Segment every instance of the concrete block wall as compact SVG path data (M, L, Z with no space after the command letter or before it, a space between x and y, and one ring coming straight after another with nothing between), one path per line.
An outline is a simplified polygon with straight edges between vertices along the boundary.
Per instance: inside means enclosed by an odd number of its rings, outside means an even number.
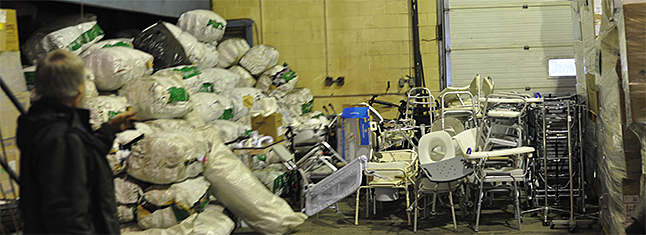
M340 112L343 107L368 101L372 94L381 94L378 99L396 103L405 98L405 93L410 87L398 88L399 77L414 76L413 65L411 19L411 8L409 0L213 0L213 10L227 19L249 18L255 21L257 34L256 42L276 47L280 53L279 63L287 62L298 74L300 79L298 86L311 88L315 96L314 109L323 111L321 107L330 103ZM420 39L426 85L435 95L439 90L438 45L436 39L436 0L418 0ZM344 86L324 86L324 81L327 76L335 78L343 76L346 82ZM377 107L385 118L396 118L396 108ZM390 86L387 92L388 82Z

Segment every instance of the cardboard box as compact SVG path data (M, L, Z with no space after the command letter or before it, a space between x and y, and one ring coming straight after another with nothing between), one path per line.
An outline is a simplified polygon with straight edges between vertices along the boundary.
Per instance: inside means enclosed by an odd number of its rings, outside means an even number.
M20 113L11 101L4 93L0 93L0 125L2 138L6 139L14 137L16 133L17 125L17 120L20 115ZM14 94L18 100L21 105L27 110L28 110L30 103L30 97L29 92L24 92Z
M344 108L339 121L339 127L337 131L338 144L337 151L342 155L345 160L349 162L362 155L367 156L370 160L370 151L372 147L372 133L370 130L370 117L368 107L350 107Z
M0 52L9 51L20 51L19 45L18 34L17 22L16 11L11 9L0 9Z
M274 137L274 143L283 140L285 137L285 128L283 125L282 114L278 113L275 113L265 117L261 115L252 118L251 123L252 121L252 130L258 131L259 135L260 134Z

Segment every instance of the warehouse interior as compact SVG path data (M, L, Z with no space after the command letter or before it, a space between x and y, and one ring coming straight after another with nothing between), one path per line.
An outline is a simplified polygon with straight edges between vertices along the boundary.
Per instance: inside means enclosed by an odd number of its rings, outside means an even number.
M94 130L126 110L138 110L136 128L118 133L106 158L114 175L114 195L122 234L404 234L527 233L646 234L646 1L642 0L265 0L112 0L0 1L0 111L1 169L0 174L0 234L21 234L25 228L19 212L21 155L16 139L17 119L41 98L35 90L36 63L49 52L62 48L81 58L85 65L84 108L90 111L89 123Z

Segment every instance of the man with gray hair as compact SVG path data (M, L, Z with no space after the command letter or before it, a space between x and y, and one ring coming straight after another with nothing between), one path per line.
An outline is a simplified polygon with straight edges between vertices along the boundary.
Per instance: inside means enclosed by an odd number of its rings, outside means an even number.
M134 116L134 111L124 112L103 125L94 132L89 123L89 111L82 108L85 78L84 64L80 58L64 50L59 49L49 53L38 62L35 77L35 90L39 100L34 103L26 114L22 115L18 121L17 142L21 152L20 169L21 177L20 200L19 205L24 225L24 234L44 234L48 233L63 234L79 233L92 234L120 234L114 191L112 171L105 158L112 146L116 133L132 127L137 120Z

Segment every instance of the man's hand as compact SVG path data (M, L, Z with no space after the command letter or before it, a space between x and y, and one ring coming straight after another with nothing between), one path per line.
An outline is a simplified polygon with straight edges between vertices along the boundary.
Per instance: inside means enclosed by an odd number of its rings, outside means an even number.
M139 121L141 121L137 118L133 116L138 112L136 111L127 111L118 115L112 119L109 123L118 133L127 129L134 129L134 123Z

